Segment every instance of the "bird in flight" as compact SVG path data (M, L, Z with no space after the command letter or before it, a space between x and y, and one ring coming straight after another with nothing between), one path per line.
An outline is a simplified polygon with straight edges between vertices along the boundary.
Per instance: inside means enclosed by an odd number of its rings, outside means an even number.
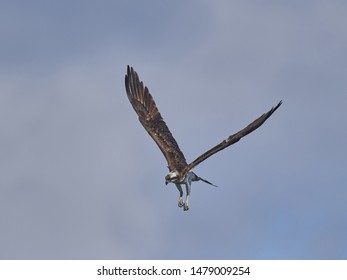
M243 129L227 138L217 145L205 152L192 162L187 164L185 157L162 117L157 107L153 98L148 89L139 78L137 73L133 68L128 66L125 78L125 86L127 95L130 102L138 116L140 122L148 133L156 143L162 152L168 164L169 173L165 176L165 184L174 183L179 191L179 195L178 206L183 208L186 212L189 208L188 202L191 191L191 183L197 181L202 181L216 187L214 184L196 175L192 170L199 164L214 154L237 142L243 137L250 133L262 125L279 107L283 103L281 101L269 111L258 118ZM181 185L185 185L186 191L186 196L183 202L183 190Z

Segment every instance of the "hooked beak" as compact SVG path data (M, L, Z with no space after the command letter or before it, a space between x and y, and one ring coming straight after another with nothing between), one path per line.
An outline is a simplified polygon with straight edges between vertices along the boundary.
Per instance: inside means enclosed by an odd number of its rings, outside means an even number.
M168 175L166 176L165 177L165 185L168 185L169 181L170 182L169 178L170 180L169 175Z

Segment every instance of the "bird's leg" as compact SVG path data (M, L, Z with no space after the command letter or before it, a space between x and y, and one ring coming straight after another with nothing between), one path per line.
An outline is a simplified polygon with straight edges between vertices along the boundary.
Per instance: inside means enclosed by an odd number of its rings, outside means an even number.
M183 191L181 185L178 183L175 184L180 194L178 202L178 206L181 207L182 207L184 203L183 202Z
M189 209L189 205L188 203L189 197L191 190L191 186L190 184L191 182L187 180L185 183L186 187L186 197L184 205L184 211L190 210Z

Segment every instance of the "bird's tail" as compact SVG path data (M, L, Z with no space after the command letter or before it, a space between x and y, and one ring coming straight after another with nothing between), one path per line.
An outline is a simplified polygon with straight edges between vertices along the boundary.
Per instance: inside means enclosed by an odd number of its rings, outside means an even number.
M196 175L196 180L193 181L202 181L206 183L215 187L219 187L216 185L215 185L212 183Z

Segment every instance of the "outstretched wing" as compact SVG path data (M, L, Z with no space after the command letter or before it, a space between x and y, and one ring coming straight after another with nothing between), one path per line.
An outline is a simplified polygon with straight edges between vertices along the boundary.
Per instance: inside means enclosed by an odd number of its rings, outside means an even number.
M262 125L278 108L282 103L282 101L280 101L276 107L271 108L271 110L261 116L246 127L240 131L230 136L219 144L209 150L200 156L185 168L185 172L187 172L191 170L200 163L208 158L214 154L220 151L237 142L243 137L250 133Z
M128 66L127 69L127 74L125 77L125 85L128 98L139 118L139 120L143 126L156 143L166 158L168 165L170 171L174 170L181 171L187 166L186 160L178 145L162 117L147 87L144 87L143 82L139 80L139 78L136 72L133 68Z

